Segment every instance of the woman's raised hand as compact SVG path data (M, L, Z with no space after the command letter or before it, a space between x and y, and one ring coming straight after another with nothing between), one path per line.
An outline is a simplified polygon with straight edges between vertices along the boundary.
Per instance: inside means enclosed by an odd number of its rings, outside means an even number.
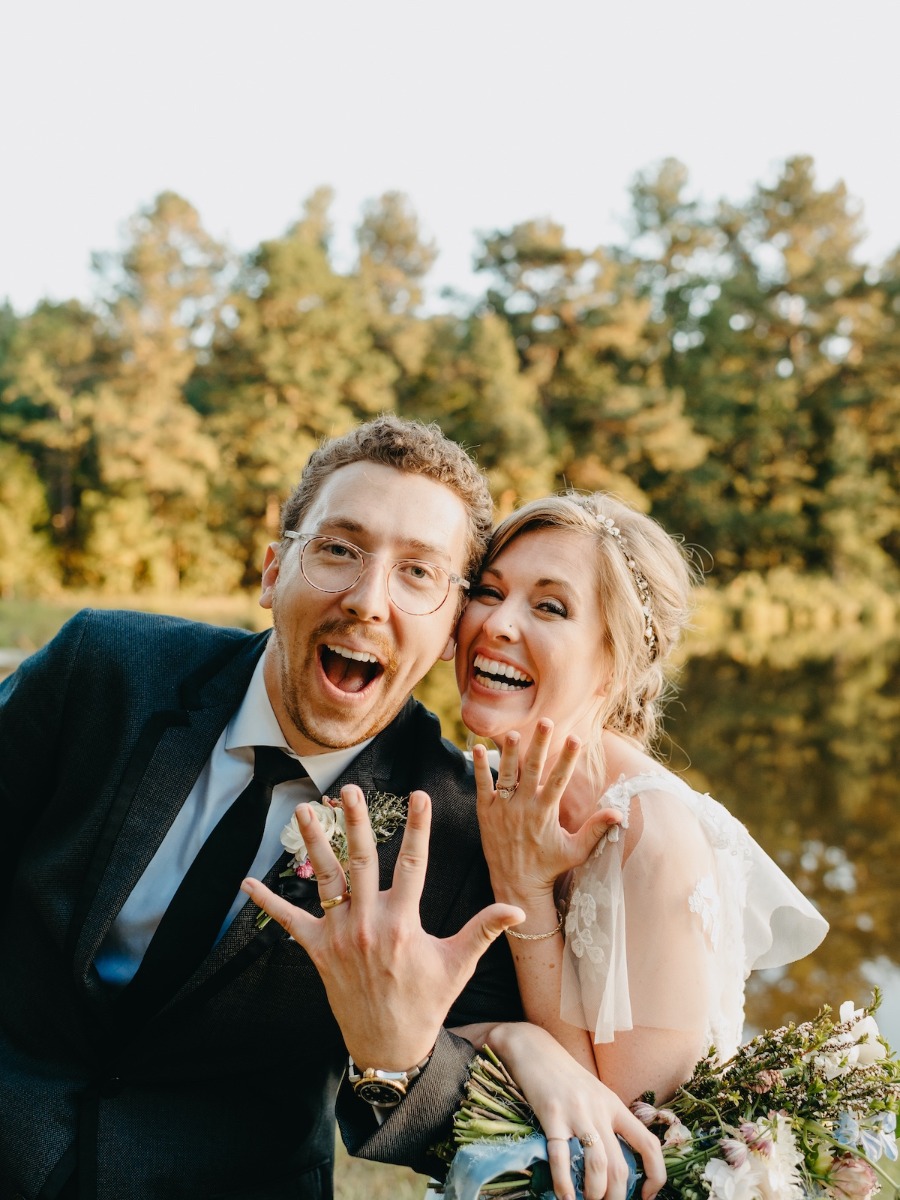
M557 878L584 862L610 827L621 822L621 814L615 809L594 810L573 834L560 823L560 803L574 771L582 747L579 738L569 735L555 761L547 768L547 758L553 732L553 722L542 718L523 759L520 753L519 736L515 731L508 733L502 750L496 788L484 746L475 746L473 754L477 793L477 809L483 847L489 866L496 899L527 906L529 902L552 894Z

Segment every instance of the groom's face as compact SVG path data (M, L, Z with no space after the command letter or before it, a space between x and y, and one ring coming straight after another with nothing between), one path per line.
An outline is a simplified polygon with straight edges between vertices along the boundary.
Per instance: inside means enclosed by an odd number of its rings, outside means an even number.
M429 615L411 615L396 607L387 590L388 571L398 559L420 559L461 575L465 569L468 517L464 502L448 487L431 479L380 464L358 462L339 468L326 478L302 522L301 534L312 536L326 535L350 542L365 552L365 570L353 586L341 592L320 592L307 581L300 568L301 542L287 541L268 548L260 604L272 608L275 631L267 649L265 676L268 694L287 740L298 753L311 754L355 745L386 728L402 706L410 692L439 657L449 657L459 597L458 585L451 584L445 603Z

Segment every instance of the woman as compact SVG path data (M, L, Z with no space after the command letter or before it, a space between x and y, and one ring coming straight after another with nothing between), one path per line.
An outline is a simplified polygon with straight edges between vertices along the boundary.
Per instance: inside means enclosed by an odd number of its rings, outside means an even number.
M482 837L496 899L522 906L527 920L508 933L527 1017L545 1028L628 1103L649 1088L668 1098L713 1043L724 1060L742 1039L744 981L751 968L787 963L813 950L828 929L824 920L722 805L694 791L649 753L666 684L665 669L687 620L692 573L682 549L657 523L608 496L568 494L529 503L498 526L458 631L457 672L464 722L474 733L492 739L502 750L496 789L483 746L473 749ZM622 822L602 838L608 821Z

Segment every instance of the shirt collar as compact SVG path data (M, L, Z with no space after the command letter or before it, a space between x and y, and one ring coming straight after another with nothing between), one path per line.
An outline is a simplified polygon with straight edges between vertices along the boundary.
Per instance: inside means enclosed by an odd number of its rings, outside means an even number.
M288 745L274 712L265 686L264 673L265 653L257 664L241 704L226 728L225 747L227 752L260 745L277 746L301 763L321 795L341 776L356 757L373 739L371 738L349 748L303 756L297 755Z

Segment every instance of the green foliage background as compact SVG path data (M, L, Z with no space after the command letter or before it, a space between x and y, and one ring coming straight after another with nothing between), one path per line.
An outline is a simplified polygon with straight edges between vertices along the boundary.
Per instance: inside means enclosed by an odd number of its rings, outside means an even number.
M403 195L388 193L366 205L356 231L357 259L344 269L334 260L328 189L314 192L291 228L243 257L211 238L189 201L168 191L129 220L119 252L96 255L97 301L42 303L26 314L0 306L0 645L34 649L84 602L164 608L224 623L261 627L268 619L251 601L266 543L279 535L279 507L316 442L382 410L433 420L472 450L489 476L499 512L561 485L614 490L702 550L710 581L691 640L699 671L734 671L767 655L780 670L846 646L850 625L895 631L900 602L900 250L879 264L861 261L861 213L842 185L819 188L810 158L787 160L773 186L757 186L742 204L702 204L692 196L685 166L670 159L639 174L632 188L631 228L620 244L580 248L549 217L483 233L474 249L484 293L445 297L439 312L423 304L423 290L437 253ZM858 807L894 812L888 787L864 805L841 757L859 759L860 730L872 730L872 755L880 755L892 684L873 689L879 710L856 717L854 684L811 672L812 689L795 694L779 676L777 698L786 711L776 732L811 727L820 709L841 733L826 764ZM420 1196L425 1183L410 1173L348 1160L340 1155L338 1196ZM419 688L454 740L463 741L452 671L442 663ZM744 710L744 681L710 725L715 749L758 737ZM794 756L803 771L823 753L804 742ZM728 665L702 662L710 645L725 648ZM767 782L775 822L788 804ZM855 926L840 945L847 960L861 936ZM882 838L889 862L897 838Z
M486 288L480 297L448 296L440 313L423 308L423 287L436 254L404 196L391 192L366 205L356 232L357 258L345 271L333 261L329 190L314 192L292 228L242 258L211 238L188 200L166 192L128 222L120 251L96 256L97 303L42 303L26 314L0 308L0 598L90 589L96 594L223 594L255 586L265 544L278 534L278 507L315 442L383 409L432 420L472 449L489 475L499 510L563 484L615 490L709 553L718 587L812 573L845 595L896 595L900 560L898 444L900 440L900 251L879 265L859 261L860 213L842 185L821 190L810 158L786 161L774 186L758 186L742 205L703 205L691 196L686 168L672 159L640 174L632 185L631 231L620 245L580 248L546 217L480 235L474 254Z

